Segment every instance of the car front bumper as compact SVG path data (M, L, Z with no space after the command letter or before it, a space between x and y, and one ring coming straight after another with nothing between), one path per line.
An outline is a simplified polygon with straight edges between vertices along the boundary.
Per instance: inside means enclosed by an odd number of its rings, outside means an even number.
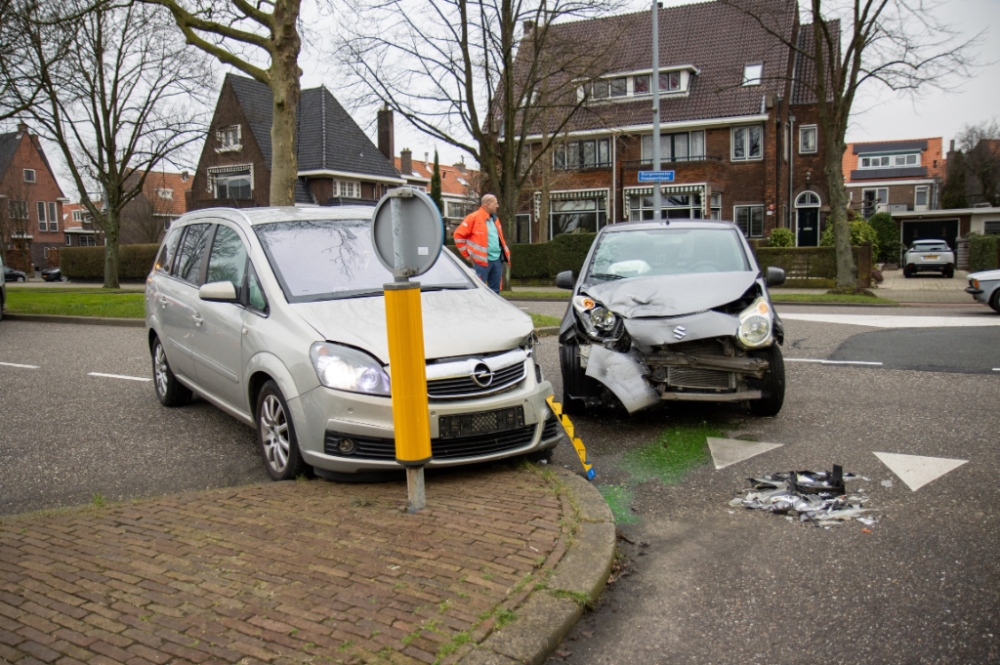
M545 399L554 393L548 381L537 381L533 361L529 358L526 362L526 378L512 390L498 394L479 398L429 402L432 451L436 448L443 451L451 446L451 451L440 458L432 458L427 467L444 467L499 459L543 450L556 446L564 434L559 427L553 431L551 413ZM402 466L393 459L378 458L388 445L391 450L394 435L391 398L341 392L321 387L301 394L297 400L301 415L295 426L299 448L306 462L319 469L346 474L364 472L401 470ZM497 433L505 439L498 445L478 445L472 440L465 449L487 452L455 455L454 448L455 439L440 439L440 419L444 416L481 413L523 407L523 425L514 430ZM350 455L336 454L334 442L347 436L358 441L358 451ZM372 450L380 451L376 457L369 456Z

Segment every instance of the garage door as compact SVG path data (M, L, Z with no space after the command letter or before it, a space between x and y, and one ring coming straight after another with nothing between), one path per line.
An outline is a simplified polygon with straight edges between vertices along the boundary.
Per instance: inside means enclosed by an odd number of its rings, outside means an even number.
M959 226L959 219L938 220L902 221L902 233L904 246L909 248L914 240L925 239L942 239L947 241L952 250L956 250Z

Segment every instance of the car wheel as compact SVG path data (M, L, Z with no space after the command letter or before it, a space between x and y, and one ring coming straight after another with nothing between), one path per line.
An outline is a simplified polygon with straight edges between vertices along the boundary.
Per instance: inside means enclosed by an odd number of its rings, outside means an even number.
M912 266L907 265L909 266L904 267L903 274L905 278L911 278L913 274L913 271Z
M990 300L989 305L992 309L998 313L1000 313L1000 287L993 292Z
M761 388L764 396L760 399L750 400L750 411L759 416L773 416L780 412L783 405L785 390L785 371L783 357L778 344L774 344L761 355L770 362L770 369L761 382Z
M63 282L67 282L68 280L68 278L67 277L63 275L64 276L60 276L59 281Z
M587 388L587 382L593 380L586 376L585 369L580 367L579 358L579 346L575 344L562 344L560 348L560 364L563 388L562 401L563 411L570 415L579 415L585 411L585 402L570 395L582 395L590 392Z
M158 337L153 340L152 355L154 382L154 387L158 398L162 405L169 407L181 406L189 403L192 397L192 391L179 382L170 368L163 345Z
M307 466L301 456L287 403L274 380L269 380L263 386L258 397L256 414L257 422L258 438L266 469L270 477L275 481L292 479L305 473Z
M954 266L949 265L943 272L943 276L946 278L953 278L954 276Z
M24 282L26 281L26 277L22 276L18 276L16 281L19 282Z

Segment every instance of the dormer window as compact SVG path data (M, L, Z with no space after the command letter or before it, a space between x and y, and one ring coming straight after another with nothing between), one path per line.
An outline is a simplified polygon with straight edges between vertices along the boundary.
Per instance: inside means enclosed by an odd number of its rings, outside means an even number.
M762 81L763 64L747 64L744 68L742 86L754 86L761 85Z
M31 183L36 183L36 171L33 169L23 169L23 174L24 182Z
M233 125L216 132L216 137L219 145L216 149L217 152L224 152L237 151L242 148L241 141L241 125Z
M161 188L156 190L156 192L159 198L165 200L173 200L173 190L166 188Z
M650 70L621 74L611 77L603 78L581 85L578 89L578 98L601 102L602 101L645 96L651 94L652 74ZM661 71L659 75L659 91L664 94L686 93L692 76L699 72L690 64L667 71Z
M681 79L680 72L661 72L659 76L659 87L661 92L675 92L681 90Z
M865 169L898 168L915 167L920 166L920 152L914 152L910 153L889 155L859 155L859 169Z
M619 77L611 79L603 79L593 82L590 86L590 95L592 99L605 99L611 97L622 97L627 95L627 77Z

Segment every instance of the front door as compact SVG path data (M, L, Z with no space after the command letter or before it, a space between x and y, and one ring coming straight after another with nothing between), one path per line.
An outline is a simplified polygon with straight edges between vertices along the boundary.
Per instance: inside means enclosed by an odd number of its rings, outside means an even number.
M797 246L818 246L819 242L819 208L799 208L797 211Z

